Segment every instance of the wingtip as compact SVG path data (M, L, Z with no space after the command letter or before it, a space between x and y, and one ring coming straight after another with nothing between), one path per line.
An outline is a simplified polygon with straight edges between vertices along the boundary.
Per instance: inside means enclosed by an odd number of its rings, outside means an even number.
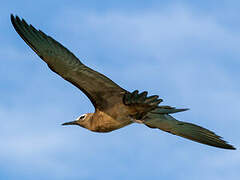
M14 26L15 26L16 22L16 21L20 21L20 19L17 15L13 15L11 12L10 17L11 21Z
M10 15L10 18L13 24L17 19L17 21L21 21L21 20L18 15L14 15L12 12Z
M226 150L227 149L232 150L236 150L238 148L236 148L232 145L231 144L227 144Z
M12 23L13 23L15 18L13 14L11 12L10 17Z

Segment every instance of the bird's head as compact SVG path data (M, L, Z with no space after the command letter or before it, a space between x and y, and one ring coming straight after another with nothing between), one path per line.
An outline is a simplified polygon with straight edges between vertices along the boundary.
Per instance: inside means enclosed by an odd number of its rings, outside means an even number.
M76 119L76 120L68 122L61 124L65 126L66 125L76 125L89 129L91 118L92 120L93 113L86 113L88 114L83 114Z

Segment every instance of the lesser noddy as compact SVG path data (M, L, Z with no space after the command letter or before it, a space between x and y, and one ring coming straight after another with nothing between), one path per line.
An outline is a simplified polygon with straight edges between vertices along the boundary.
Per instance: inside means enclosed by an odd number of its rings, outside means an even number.
M191 123L179 121L172 117L170 114L187 110L189 109L178 109L168 106L162 106L158 105L163 101L156 95L152 96L148 96L146 91L139 93L138 91L130 92L122 88L114 82L102 74L84 65L75 55L62 45L51 37L47 35L40 30L36 30L32 25L27 24L25 20L11 14L11 21L16 31L32 50L47 64L50 69L80 89L91 101L95 108L95 112L81 115L76 120L61 124L64 125L77 125L95 132L110 132L136 122L141 123L151 128L158 128L169 133L176 135L204 144L226 149L236 149L213 132L205 128Z

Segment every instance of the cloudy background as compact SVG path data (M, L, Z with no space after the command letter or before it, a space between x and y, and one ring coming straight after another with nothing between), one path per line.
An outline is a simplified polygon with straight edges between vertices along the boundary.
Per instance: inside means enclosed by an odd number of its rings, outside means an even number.
M240 25L239 2L234 0L228 1L203 1L199 2L185 1L159 1L155 0L111 1L106 0L72 1L68 0L62 1L53 0L31 1L27 0L17 1L10 0L0 4L0 53L1 57L0 74L0 140L1 144L0 153L0 179L54 179L67 179L71 180L80 179L92 180L97 179L149 179L210 180L214 179L223 180L228 179L235 180L239 179L240 155L239 150L234 151L224 150L203 145L157 130L150 129L144 126L135 124L107 134L99 134L77 127L62 127L61 123L71 120L83 113L95 111L93 107L85 95L76 88L49 70L45 63L43 63L15 32L10 22L10 13L16 14L53 37L67 47L87 65L105 74L124 88L131 91L137 89L141 91L147 90L152 95L157 94L165 100L163 104L192 109L187 112L176 114L177 119L195 123L211 129L238 148L240 148L240 135L239 131L240 121Z

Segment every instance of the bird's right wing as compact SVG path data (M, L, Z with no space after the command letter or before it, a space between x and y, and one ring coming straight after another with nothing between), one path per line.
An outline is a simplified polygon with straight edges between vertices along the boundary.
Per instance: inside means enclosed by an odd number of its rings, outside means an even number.
M236 149L231 145L229 144L225 141L221 139L223 138L217 135L213 132L209 130L194 124L180 121L177 120L171 116L167 114L152 113L150 112L144 117L143 122L146 125L151 128L158 128L169 133L179 136L204 144L221 148L228 149Z
M50 69L77 87L86 94L96 108L102 110L113 105L117 102L122 102L122 97L126 91L119 86L111 80L105 76L89 68L80 62L78 58L66 48L58 42L51 37L47 35L40 30L36 30L33 26L26 23L24 19L20 20L18 16L15 17L11 14L11 21L14 27L17 32L21 37L35 52L38 56L46 62Z

